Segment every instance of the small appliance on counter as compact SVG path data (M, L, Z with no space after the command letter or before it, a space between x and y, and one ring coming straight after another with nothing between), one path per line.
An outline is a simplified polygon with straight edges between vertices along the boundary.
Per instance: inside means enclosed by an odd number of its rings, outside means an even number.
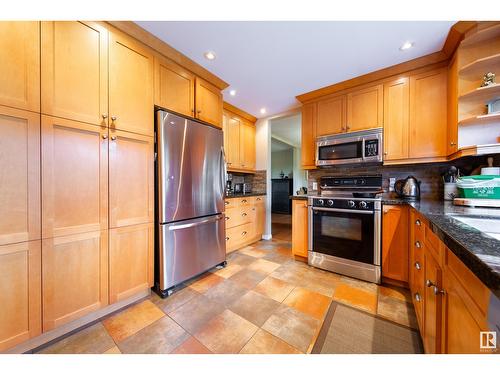
M454 198L454 204L458 205L478 207L489 207L500 208L500 175L474 175L470 176L465 176L458 179L457 184L459 198Z
M397 195L402 198L408 200L420 200L420 184L421 182L417 180L414 176L409 176L405 179L395 181L394 189Z

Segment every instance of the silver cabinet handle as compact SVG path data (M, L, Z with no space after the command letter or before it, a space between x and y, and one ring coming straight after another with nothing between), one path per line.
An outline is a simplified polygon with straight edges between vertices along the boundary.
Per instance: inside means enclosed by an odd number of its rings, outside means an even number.
M226 221L230 219L227 215L225 218Z
M173 225L169 227L169 231L173 231L181 229L185 229L195 227L201 225L218 221L222 219L222 215L217 215L215 217L195 222L186 224Z
M259 197L255 199L258 201L260 201L262 199Z
M417 270L420 270L421 268L420 264L417 260L414 265Z
M103 119L106 119L108 116L108 114L103 113L102 116Z
M244 199L240 202L245 203L247 203L247 201L248 200Z
M247 233L248 232L244 231L242 232L242 236L246 235Z
M435 295L439 295L439 294L443 295L445 294L445 290L444 289L440 289L436 286L434 286L433 291Z
M115 116L111 116L111 120L114 121L118 120L117 119L117 117Z
M451 141L450 144L450 146L454 146L457 144L455 142Z
M114 141L118 138L115 136L111 136L111 140Z
M421 243L417 240L415 243L415 247L417 248L421 248Z
M201 110L197 110L197 112L199 115L202 111Z
M225 237L225 239L227 242L230 238L229 237Z
M432 281L429 279L427 280L426 281L426 286L429 287L436 287L436 284Z
M107 134L103 134L102 137L103 139L107 139L108 137L108 135Z
M421 226L421 222L418 218L415 222L415 223L417 226Z
M414 296L416 301L419 302L421 301L421 297L419 293L417 291Z

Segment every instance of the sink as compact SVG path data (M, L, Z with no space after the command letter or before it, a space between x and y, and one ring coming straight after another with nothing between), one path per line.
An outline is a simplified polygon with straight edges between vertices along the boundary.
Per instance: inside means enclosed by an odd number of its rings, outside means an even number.
M492 237L500 241L500 219L494 218L483 218L475 217L461 216L449 215L459 221L484 233L487 235Z

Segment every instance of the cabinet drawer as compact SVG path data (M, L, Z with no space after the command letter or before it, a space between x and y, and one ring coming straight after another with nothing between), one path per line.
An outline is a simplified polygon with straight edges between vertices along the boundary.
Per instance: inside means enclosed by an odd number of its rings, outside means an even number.
M232 228L226 229L226 251L231 251L236 249L242 246L253 237L252 232L253 223L248 223L246 224L237 226Z
M225 212L226 222L226 229L232 228L243 224L250 223L252 220L253 213L252 206L248 206L244 207L235 207L227 208Z
M424 296L424 292L423 287L419 286L415 291L412 292L413 307L414 306L418 324L421 332L423 332L423 327L424 329L423 322Z
M225 208L228 209L228 208L243 207L247 206L252 205L255 203L256 197L239 197L237 198L226 198L225 201Z

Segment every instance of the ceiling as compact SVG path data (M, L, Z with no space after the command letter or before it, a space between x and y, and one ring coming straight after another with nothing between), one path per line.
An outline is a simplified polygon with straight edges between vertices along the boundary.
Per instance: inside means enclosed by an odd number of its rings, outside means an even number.
M285 144L289 145L289 147L301 147L301 113L294 115L270 120L271 130L271 137L280 141Z
M144 21L136 23L221 78L231 85L224 93L224 100L260 118L283 112L299 105L294 96L310 91L409 60L441 50L453 21L257 21ZM414 47L403 52L398 48L406 41L414 42ZM215 51L216 59L209 62L203 55L207 51ZM236 89L235 97L229 95L229 89ZM266 107L267 113L263 115L258 111Z
M278 140L274 138L272 138L271 141L271 152L273 153L275 152L279 152L287 150L291 150L293 149L292 146L289 145Z

